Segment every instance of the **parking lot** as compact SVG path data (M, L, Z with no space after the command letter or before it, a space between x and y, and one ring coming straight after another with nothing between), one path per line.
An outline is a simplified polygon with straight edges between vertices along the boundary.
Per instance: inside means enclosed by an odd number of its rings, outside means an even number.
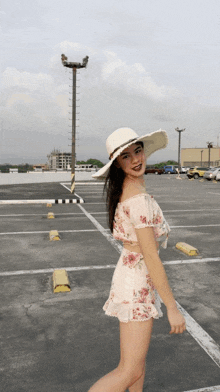
M76 183L77 198L85 202L74 204L52 204L52 208L46 206L46 199L67 199L72 197L69 191L70 183L45 184L0 186L0 200L45 200L40 203L0 204L0 246L1 250L0 269L0 322L1 328L0 385L3 392L50 392L57 390L64 392L86 392L96 380L117 365L119 358L119 342L118 319L106 316L101 308L108 296L112 276L122 245L112 238L108 229L103 195L103 183L91 182ZM163 305L164 318L155 321L152 339L148 356L144 391L157 392L203 392L220 391L220 240L220 182L216 183L196 180L190 181L183 175L179 181L175 175L145 175L148 193L154 196L162 209L171 229L167 250L161 250L160 254L178 305L186 317L187 331L181 335L169 335L169 326L166 316L166 310ZM52 288L52 272L58 268L64 268L68 273L71 288L71 292L54 294ZM175 248L178 241L187 243L199 249L199 255L190 257ZM58 230L61 241L49 241L50 230ZM48 211L55 214L55 219L47 219Z

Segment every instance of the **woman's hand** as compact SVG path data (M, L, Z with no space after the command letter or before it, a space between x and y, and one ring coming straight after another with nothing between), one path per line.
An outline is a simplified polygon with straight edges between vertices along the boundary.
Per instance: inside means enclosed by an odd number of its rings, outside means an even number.
M186 329L186 324L185 320L183 316L177 308L176 306L175 306L171 308L167 308L167 315L171 328L170 332L168 333L172 334L174 333L176 334L183 333Z

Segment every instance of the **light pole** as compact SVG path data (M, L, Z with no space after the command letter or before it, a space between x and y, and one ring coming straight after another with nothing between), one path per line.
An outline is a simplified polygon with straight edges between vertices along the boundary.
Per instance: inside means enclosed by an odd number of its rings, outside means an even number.
M181 137L181 132L185 131L185 129L180 130L178 127L176 129L175 127L175 132L176 130L179 134L179 138L178 151L178 163L179 173L181 170L181 166L180 157L180 153Z
M207 144L209 151L209 158L208 167L210 167L210 150L213 146L213 142L207 142Z
M67 62L68 58L63 54L62 53L61 58L62 63L65 67L72 68L73 70L73 81L72 102L72 146L71 175L71 193L74 193L75 185L75 144L76 124L76 73L77 69L84 68L87 66L88 61L89 57L87 56L83 59L82 64L77 62Z
M202 166L202 155L204 150L201 150L201 168Z

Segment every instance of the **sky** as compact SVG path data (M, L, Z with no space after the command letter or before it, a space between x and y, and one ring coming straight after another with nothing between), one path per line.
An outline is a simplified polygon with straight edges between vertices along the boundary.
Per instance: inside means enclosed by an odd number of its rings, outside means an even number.
M178 134L174 128L185 129L181 138L181 147L206 147L208 141L217 144L220 133L220 0L110 0L81 0L77 2L70 0L2 0L0 12L1 37L0 84L0 163L45 163L48 155L54 148L64 152L71 152L71 121L72 71L61 64L62 52L68 57L68 61L81 62L85 55L89 56L88 67L77 71L77 124L76 157L78 161L96 157L106 164L108 158L105 145L106 139L116 128L125 127L133 128L141 136L161 128L167 131L169 143L167 148L157 152L149 158L148 164L178 158Z

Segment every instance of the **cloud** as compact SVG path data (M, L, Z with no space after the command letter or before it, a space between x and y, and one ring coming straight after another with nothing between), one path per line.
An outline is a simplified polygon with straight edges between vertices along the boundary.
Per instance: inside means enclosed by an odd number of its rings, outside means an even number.
M117 87L124 88L127 90L134 91L138 94L145 95L151 98L158 100L166 98L171 98L179 95L178 91L175 88L162 85L163 86L158 86L147 71L145 69L143 65L139 63L135 63L131 65L127 65L126 62L119 59L116 53L108 51L105 51L104 53L107 59L102 69L102 79L106 82Z
M54 83L53 77L49 74L41 73L36 74L28 72L21 72L15 68L9 67L3 72L2 79L2 83L4 87L8 88L12 87L17 88L24 88L29 90L30 91L42 90L47 91L47 92L52 90L52 87Z
M6 106L9 107L13 106L15 103L19 102L23 102L27 104L29 104L33 102L33 97L32 99L29 95L20 93L14 93L16 94L12 94L7 101Z

